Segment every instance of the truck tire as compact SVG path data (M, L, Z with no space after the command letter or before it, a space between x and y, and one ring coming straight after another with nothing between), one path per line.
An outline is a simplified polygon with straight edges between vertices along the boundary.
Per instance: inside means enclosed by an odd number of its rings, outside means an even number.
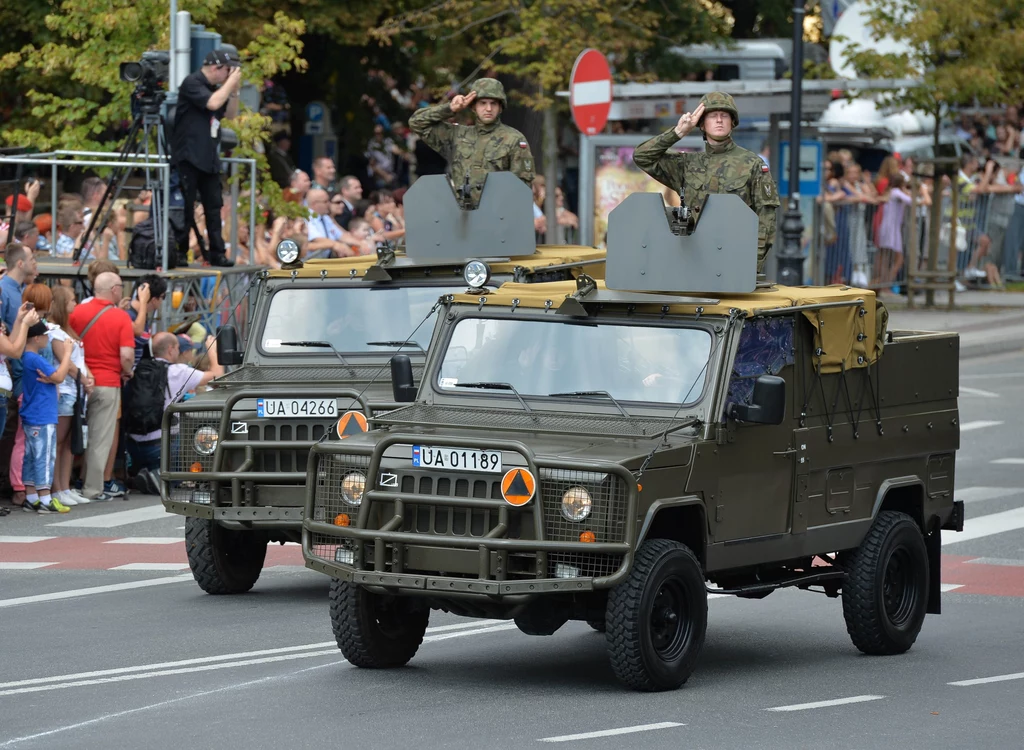
M627 579L609 592L606 619L606 636L611 666L617 678L626 686L639 691L673 690L684 684L692 672L703 646L707 624L707 601L702 568L691 550L678 542L664 539L652 539L643 542L637 552L633 567Z
M843 610L848 632L855 646L865 654L886 655L903 653L913 645L921 629L928 603L929 562L925 544L920 528L910 516L901 512L885 511L880 513L858 548L848 555L844 565L846 574L842 587Z
M379 669L403 666L412 659L422 642L429 618L430 609L409 598L383 596L370 593L363 588L337 579L332 579L329 598L331 623L337 644L346 660L357 667Z
M185 538L188 562L194 578L204 592L215 595L244 593L250 591L261 574L267 550L267 539L262 533L254 532L236 531L224 528L211 520L187 517Z

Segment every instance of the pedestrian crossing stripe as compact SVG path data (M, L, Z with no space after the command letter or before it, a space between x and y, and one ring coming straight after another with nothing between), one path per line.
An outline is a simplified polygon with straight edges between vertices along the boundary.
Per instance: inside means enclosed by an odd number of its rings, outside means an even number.
M516 507L524 505L532 499L536 486L535 476L527 469L515 468L505 472L501 482L502 495L506 502Z
M367 419L362 412L353 410L344 413L337 422L337 432L339 439L344 439L350 436L363 433L367 431L368 425Z

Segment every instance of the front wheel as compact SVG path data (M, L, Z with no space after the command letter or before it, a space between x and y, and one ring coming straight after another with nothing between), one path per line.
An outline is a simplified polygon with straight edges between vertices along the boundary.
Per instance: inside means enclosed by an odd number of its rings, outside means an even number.
M880 513L859 547L848 555L845 563L846 573L842 589L843 610L848 632L855 646L865 654L886 655L903 653L913 645L922 627L928 604L929 563L926 546L920 528L910 516L901 512L886 511Z
M607 607L606 636L611 664L616 677L628 687L643 691L674 690L684 684L694 669L705 639L707 620L707 602L703 572L698 560L689 548L673 540L653 539L644 542L639 548L629 577L610 591Z
M246 593L253 587L262 572L267 549L267 538L259 532L239 531L224 528L212 520L186 517L186 548L189 565L194 578L204 592L216 595Z
M429 609L413 599L373 594L359 586L332 578L329 598L331 623L337 644L346 660L357 667L368 668L391 668L404 665L414 656L423 640L429 618Z

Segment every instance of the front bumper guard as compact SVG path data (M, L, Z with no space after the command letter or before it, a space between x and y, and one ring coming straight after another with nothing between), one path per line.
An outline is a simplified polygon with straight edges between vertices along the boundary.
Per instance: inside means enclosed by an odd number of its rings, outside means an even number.
M632 566L634 550L628 542L571 542L546 539L539 485L533 499L519 508L500 500L416 494L410 502L406 493L375 489L385 451L395 445L409 445L422 440L422 436L391 433L371 446L347 445L339 442L315 445L310 452L302 540L303 554L307 567L342 579L374 587L419 589L462 594L509 595L576 591L611 587L623 580ZM370 456L366 482L374 488L365 490L354 526L340 526L313 520L318 454ZM520 441L480 439L431 435L429 441L436 446L506 451L520 454L535 477L540 478L539 468L615 474L626 486L625 540L636 538L638 491L634 475L616 462L550 459L539 461L531 449ZM505 580L507 566L492 572L491 552L525 552L537 554L537 571L548 571L548 554L623 554L623 561L615 572L607 576L587 578L551 578L541 574L534 579ZM483 537L460 537L397 531L403 525L405 502L498 511L498 525ZM479 553L479 568L476 579L414 574L403 571L404 546L424 546L439 549L476 549ZM312 554L311 537L314 533L373 545L373 571L363 570L363 544L356 545L354 566L325 560ZM505 539L508 528L509 513L532 509L534 539ZM367 528L373 504L380 500L394 503L394 515L378 529ZM387 571L387 544L399 548Z

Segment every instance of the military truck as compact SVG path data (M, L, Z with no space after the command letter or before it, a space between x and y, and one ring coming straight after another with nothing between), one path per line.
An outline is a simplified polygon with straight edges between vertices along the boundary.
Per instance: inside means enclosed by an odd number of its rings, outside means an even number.
M887 313L872 291L841 286L790 288L756 281L756 217L734 195L710 196L692 233L668 222L658 195L636 194L612 211L605 282L587 278L530 286L507 284L487 294L452 294L430 348L415 400L376 419L374 431L316 445L310 455L302 549L307 567L331 576L330 615L337 643L348 662L361 667L393 667L407 663L418 649L432 609L469 617L510 618L528 635L550 635L572 619L604 632L612 670L625 686L644 691L678 688L689 678L704 644L709 592L758 599L787 586L841 597L847 628L855 647L868 654L904 653L916 641L926 613L940 613L940 533L963 528L963 503L953 499L955 454L958 447L958 336L950 333L887 330ZM408 370L396 363L392 381L397 393L409 393Z
M461 211L443 176L421 178L406 195L408 240L406 251L382 248L377 255L301 262L296 244L288 241L278 249L283 269L262 271L254 281L250 338L239 352L235 331L222 329L217 340L220 362L242 366L212 382L212 390L167 408L163 422L161 478L163 504L169 512L185 516L189 566L200 588L213 595L248 592L261 574L268 543L300 540L308 450L318 441L367 429L368 418L399 405L392 400L388 366L394 353L405 350L410 371L419 374L435 322L433 314L441 294L514 281L528 283L572 278L583 271L603 274L604 250L574 246L537 246L533 232L530 190L512 175L494 175L485 187L479 209Z

